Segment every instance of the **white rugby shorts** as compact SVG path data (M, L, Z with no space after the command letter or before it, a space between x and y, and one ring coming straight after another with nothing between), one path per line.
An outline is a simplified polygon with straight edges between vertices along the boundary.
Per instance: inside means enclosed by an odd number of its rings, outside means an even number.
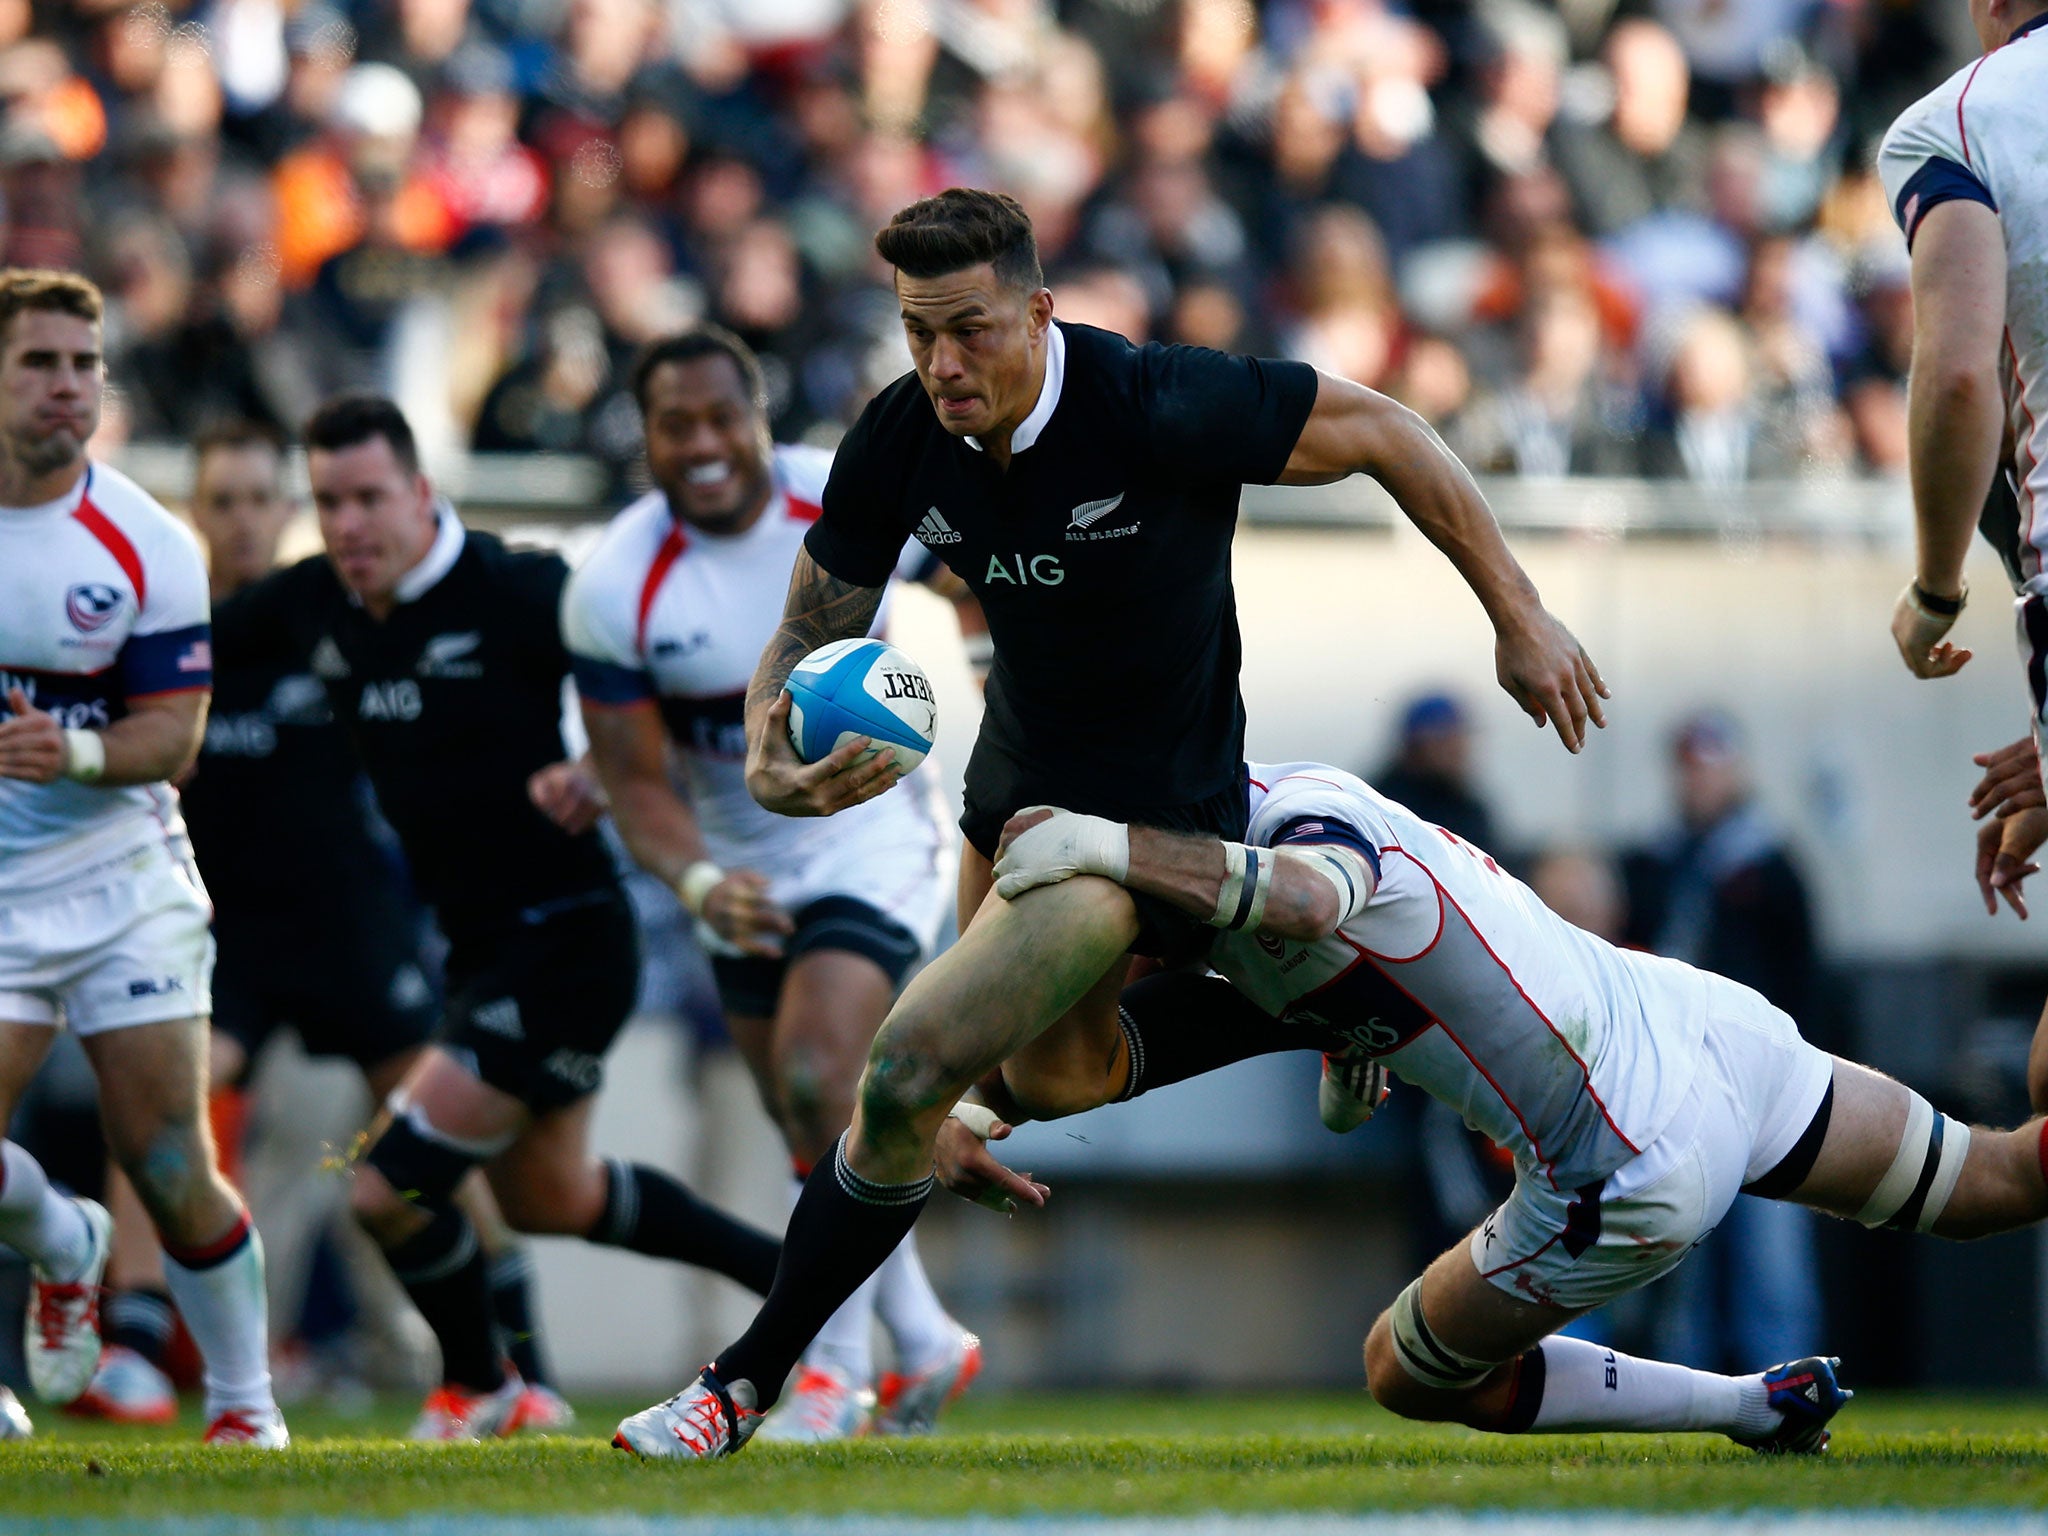
M1594 1308L1667 1274L1720 1222L1742 1186L1770 1171L1790 1152L1817 1112L1831 1080L1834 1058L1805 1042L1792 1019L1749 988L1712 976L1698 1070L1687 1098L1654 1141L1598 1185L1558 1190L1536 1168L1521 1168L1512 1194L1473 1232L1468 1249L1483 1278L1521 1299L1577 1310Z
M62 883L20 893L0 886L0 1022L37 1025L67 1025L80 1036L137 1025L210 1015L214 943L210 932L211 902L183 841L158 832L142 846L99 861Z

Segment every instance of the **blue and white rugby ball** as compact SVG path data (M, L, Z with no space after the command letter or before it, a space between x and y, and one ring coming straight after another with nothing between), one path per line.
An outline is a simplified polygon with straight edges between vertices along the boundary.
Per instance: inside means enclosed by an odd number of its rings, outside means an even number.
M817 762L854 737L868 737L873 744L863 758L886 746L892 749L901 773L916 767L931 750L936 728L936 702L925 671L901 650L878 638L837 640L810 653L793 670L786 685L792 697L789 727L794 750L806 762Z

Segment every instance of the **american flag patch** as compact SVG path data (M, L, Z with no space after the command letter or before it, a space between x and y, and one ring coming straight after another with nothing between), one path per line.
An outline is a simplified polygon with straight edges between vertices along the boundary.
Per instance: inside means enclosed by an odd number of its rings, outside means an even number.
M198 639L177 655L174 665L179 673L206 673L212 670L210 639Z

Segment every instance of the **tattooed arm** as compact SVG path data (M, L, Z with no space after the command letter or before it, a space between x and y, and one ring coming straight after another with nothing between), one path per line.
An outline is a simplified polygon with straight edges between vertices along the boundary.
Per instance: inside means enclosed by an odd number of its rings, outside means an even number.
M796 755L788 734L790 701L784 685L795 666L809 652L834 640L866 636L880 607L884 588L857 586L830 575L803 549L796 558L782 623L766 647L747 694L745 714L749 747L746 775L749 791L764 808L790 816L825 816L870 799L892 787L899 777L892 751L886 748L864 762L858 760L867 744L864 739L850 742L815 764L804 764Z

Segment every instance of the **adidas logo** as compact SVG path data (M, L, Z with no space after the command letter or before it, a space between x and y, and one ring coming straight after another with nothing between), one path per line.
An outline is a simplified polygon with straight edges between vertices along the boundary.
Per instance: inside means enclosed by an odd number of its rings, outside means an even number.
M350 675L350 668L332 636L324 636L316 647L310 660L310 670L318 677L331 680L345 678Z
M914 536L927 546L957 544L963 541L963 536L951 528L936 506L932 506L918 526Z
M513 998L504 998L471 1009L471 1020L477 1028L514 1040L525 1040L517 1001Z

